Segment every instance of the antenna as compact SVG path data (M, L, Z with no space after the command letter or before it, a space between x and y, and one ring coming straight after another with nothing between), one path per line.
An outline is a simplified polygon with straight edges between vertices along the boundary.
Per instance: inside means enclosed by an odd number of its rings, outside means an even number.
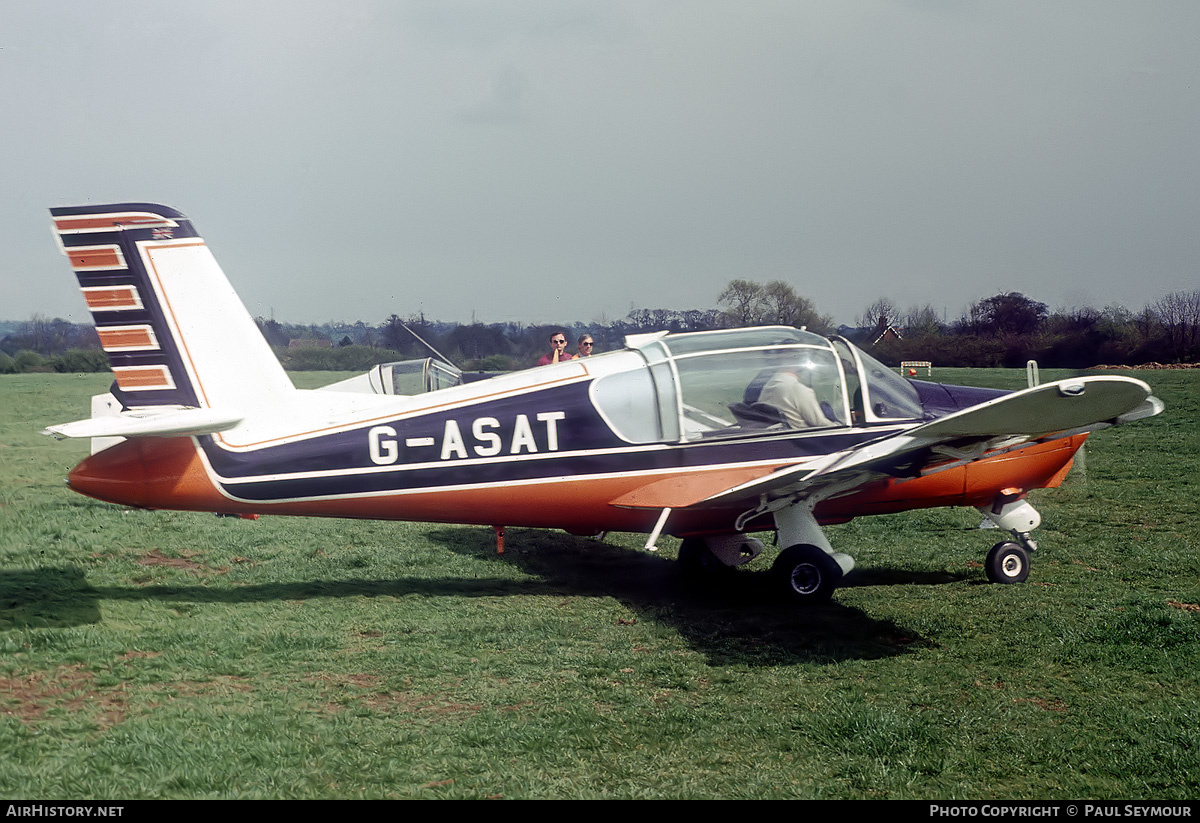
M453 361L444 355L414 331L406 324L400 320L400 325L422 344L436 355L440 359L453 365Z

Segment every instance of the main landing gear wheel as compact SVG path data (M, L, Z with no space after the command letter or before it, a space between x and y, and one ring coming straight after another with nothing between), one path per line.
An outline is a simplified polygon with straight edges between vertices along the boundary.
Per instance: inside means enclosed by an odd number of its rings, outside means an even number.
M996 544L989 552L985 562L986 575L991 582L1005 584L1020 583L1027 579L1030 569L1030 557L1025 548L1014 542L1007 541Z
M819 547L809 544L798 544L785 549L773 564L772 573L777 579L784 595L794 603L807 604L817 604L829 601L843 577L842 569L830 555Z
M688 580L696 582L709 582L721 579L732 573L734 569L722 562L712 551L702 538L686 538L681 542L678 552L678 561L682 575Z

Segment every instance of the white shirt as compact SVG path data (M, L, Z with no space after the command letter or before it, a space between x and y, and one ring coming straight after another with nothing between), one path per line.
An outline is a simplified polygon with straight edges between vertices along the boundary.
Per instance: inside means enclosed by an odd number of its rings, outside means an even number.
M789 426L793 428L801 428L834 425L823 413L814 391L802 383L793 372L781 371L773 375L764 386L757 402L768 404L781 412Z

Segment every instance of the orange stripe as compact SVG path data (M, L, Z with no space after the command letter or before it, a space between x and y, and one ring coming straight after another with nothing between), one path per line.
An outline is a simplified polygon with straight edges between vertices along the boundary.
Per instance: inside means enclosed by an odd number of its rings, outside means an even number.
M141 308L141 304L136 287L132 286L119 286L119 287L87 289L83 293L86 302L90 311L104 311Z
M62 217L54 218L55 226L60 233L71 233L106 230L127 227L136 227L140 228L177 225L175 221L150 213L117 213L115 214Z
M157 344L153 337L150 327L97 328L97 333L100 339L102 347L106 350L135 348L142 349L158 349Z
M68 255L72 268L77 271L82 270L107 269L123 269L127 267L118 246L102 246L100 247L77 247L68 250Z
M123 390L168 389L173 387L168 370L163 366L148 366L144 367L127 367L113 370L119 387Z

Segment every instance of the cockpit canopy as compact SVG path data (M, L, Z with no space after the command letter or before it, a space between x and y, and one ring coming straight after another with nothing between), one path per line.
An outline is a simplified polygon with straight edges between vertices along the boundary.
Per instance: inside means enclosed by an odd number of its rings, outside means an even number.
M923 410L915 387L843 338L828 338L789 327L756 328L668 335L640 335L627 338L627 346L641 353L648 367L599 377L592 386L593 402L620 435L633 443L752 435L782 430L866 426L923 418Z

